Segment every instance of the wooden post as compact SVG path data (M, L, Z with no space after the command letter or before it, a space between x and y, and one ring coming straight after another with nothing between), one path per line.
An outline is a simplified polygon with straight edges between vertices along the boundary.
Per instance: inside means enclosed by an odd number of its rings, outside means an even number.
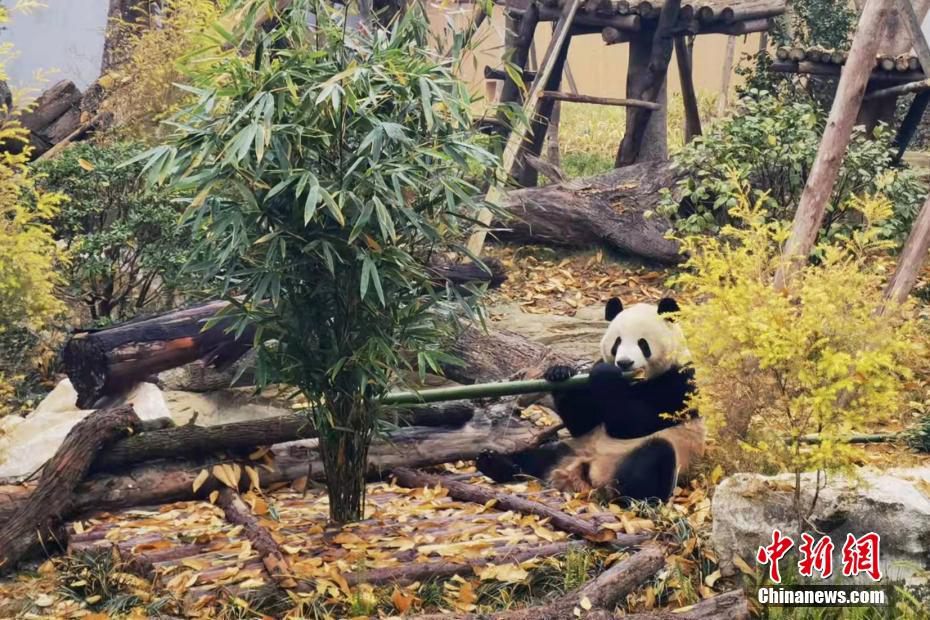
M685 120L684 133L684 140L686 144L691 141L693 137L702 135L702 131L697 99L693 79L691 59L687 43L684 36L676 36L674 44L681 86Z
M894 163L900 162L909 144L917 130L930 101L930 90L924 90L916 95L913 100L904 119L901 124L893 141L892 146L895 151L893 158Z
M922 266L930 249L930 196L924 203L905 244L900 257L895 273L884 294L885 300L894 304L901 304L906 300L917 279Z
M547 133L547 158L548 162L557 168L561 167L559 130L561 111L561 101L555 100L553 106ZM558 179L551 179L555 181Z
M557 100L553 98L541 98L536 114L531 120L531 129L521 147L513 172L513 176L521 187L535 187L538 183L538 171L533 167L525 163L525 155L540 156L550 122ZM556 51L557 56L552 71L543 87L545 91L558 91L561 85L562 77L567 59L571 40L570 31L561 48Z
M874 66L876 53L881 37L886 17L891 9L892 0L867 0L859 21L847 62L843 67L836 93L816 158L799 202L791 233L783 251L783 257L793 261L805 261L813 247L820 229L827 204L847 147L868 80ZM790 265L785 264L776 273L775 286L780 290L785 289Z
M664 103L667 72L673 46L672 31L677 21L682 0L668 0L662 7L656 29L650 40L645 36L634 36L630 42L630 56L627 83L627 97L660 103ZM643 108L631 108L627 114L626 131L616 157L615 166L619 167L650 159L667 159L667 138L665 105L662 110L656 113Z
M538 20L539 10L537 3L532 1L523 14L522 20L517 21L508 16L508 32L509 27L518 23L518 28L505 48L505 58L520 71L525 71L529 54L529 50L532 45ZM499 104L516 103L522 102L522 93L520 87L507 72L500 93ZM509 120L503 108L497 112L497 119L509 127Z
M725 114L729 101L730 84L732 75L732 69L735 52L736 36L730 35L727 40L721 83L720 99L718 100L717 111L717 117L721 117Z

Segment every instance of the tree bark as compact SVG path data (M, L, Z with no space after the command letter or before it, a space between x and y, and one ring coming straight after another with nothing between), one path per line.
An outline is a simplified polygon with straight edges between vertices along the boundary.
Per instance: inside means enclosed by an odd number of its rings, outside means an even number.
M423 467L461 460L474 460L483 449L511 454L534 447L551 438L552 428L537 428L512 416L517 407L515 399L506 399L489 405L485 410L486 414L460 429L408 427L387 434L383 440L374 441L369 449L366 480L379 480L386 472L399 467ZM91 512L112 511L130 507L206 498L210 492L222 488L212 476L194 493L193 484L200 472L220 463L237 461L207 457L199 459L162 461L134 466L119 474L100 473L89 477L78 485L71 502L58 505L60 519L67 519ZM274 465L272 469L258 468L262 488L309 477L314 480L325 480L325 474L316 439L305 443L297 442L274 446L270 452ZM10 485L0 488L0 529L8 530L4 525L30 498L37 485ZM242 491L248 487L248 479L240 480ZM88 454L88 468L94 454Z
M290 574L290 565L284 552L268 531L253 514L249 507L235 490L228 488L221 490L217 499L217 505L223 509L227 521L233 525L243 525L243 532L255 550L260 554L263 564L268 573L279 587L286 589L296 588L297 584Z
M629 545L643 542L644 537L616 536L613 530L599 528L588 522L541 503L490 488L453 480L448 480L441 476L432 475L406 468L396 468L391 472L398 484L410 488L442 486L448 489L450 497L458 500L482 504L493 502L497 508L547 518L552 526L565 532L596 542L609 542L616 538L619 543Z
M805 261L814 245L821 227L826 207L851 136L852 131L873 66L874 60L892 2L888 0L868 0L860 17L847 62L843 69L819 149L798 205L790 236L783 250L783 256L786 262L776 275L775 286L780 290L785 290L792 264Z
M216 318L218 312L232 310L227 302L215 301L186 309L172 312L102 330L78 333L67 342L63 354L63 362L67 373L78 395L77 405L81 408L91 408L102 395L116 393L131 388L135 383L159 372L203 358L221 363L235 361L251 347L254 329L247 329L237 340L226 332L233 322L228 318L219 320L209 329L204 329L206 322Z
M605 247L617 252L664 264L674 264L681 260L677 243L664 237L671 227L667 219L654 214L647 219L646 212L655 210L660 197L660 190L670 188L674 191L678 180L684 176L684 172L674 168L666 161L649 161L611 171L604 175L509 192L505 196L503 210L510 218L491 224L498 229L495 236L503 240L521 243L535 243L582 249Z
M80 502L80 494L76 489L87 473L93 459L101 449L125 432L132 432L139 427L140 421L130 405L117 408L102 410L93 413L73 427L56 453L43 468L42 475L34 491L7 513L0 531L0 571L10 570L34 544L49 540L49 533L54 531L58 525L72 513L74 505Z
M147 21L148 15L149 0L110 0L108 12L108 21L105 34L103 53L101 63L101 75L106 73L126 60L129 51L128 46L131 33Z
M666 564L662 547L656 544L649 544L630 557L618 563L582 587L557 599L550 604L483 615L475 614L433 614L416 616L416 620L482 620L490 618L496 620L562 620L576 617L574 611L583 599L588 599L593 609L611 609L637 587L656 573Z

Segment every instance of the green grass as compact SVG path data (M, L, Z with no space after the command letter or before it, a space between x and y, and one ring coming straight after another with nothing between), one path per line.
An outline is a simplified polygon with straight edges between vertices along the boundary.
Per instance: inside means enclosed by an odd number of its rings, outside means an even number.
M561 106L560 130L561 165L566 175L573 178L594 175L612 170L617 149L622 139L625 126L625 108L617 107L567 103L563 102ZM668 142L670 152L676 152L683 144L683 108L680 94L673 94L668 101ZM699 92L698 105L703 127L707 126L713 121L716 109L717 93Z

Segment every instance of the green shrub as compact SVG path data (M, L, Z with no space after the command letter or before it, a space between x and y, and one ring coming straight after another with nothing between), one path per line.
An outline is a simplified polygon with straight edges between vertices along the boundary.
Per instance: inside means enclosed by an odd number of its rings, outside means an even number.
M179 225L180 211L165 192L151 192L140 180L141 163L122 167L123 163L141 151L136 143L119 143L107 146L82 143L66 150L59 157L41 162L34 166L44 188L61 193L67 197L54 221L55 235L69 249L72 259L65 272L67 294L85 304L95 324L130 318L141 311L157 309L184 284L182 269L190 254L190 232Z
M676 200L671 191L665 191L658 211L672 219L677 230L687 233L715 232L729 222L729 210L737 204L739 189L744 183L751 187L755 198L761 199L768 219L785 221L792 218L817 152L825 122L823 114L811 102L783 100L763 91L741 101L739 112L714 125L708 133L685 146L674 158L675 164L688 173L678 186L680 197ZM828 237L845 234L860 223L861 217L849 206L854 196L883 195L893 204L894 214L881 225L884 238L903 241L927 191L911 170L892 168L887 132L880 126L871 140L858 130L854 133L827 208L823 233Z

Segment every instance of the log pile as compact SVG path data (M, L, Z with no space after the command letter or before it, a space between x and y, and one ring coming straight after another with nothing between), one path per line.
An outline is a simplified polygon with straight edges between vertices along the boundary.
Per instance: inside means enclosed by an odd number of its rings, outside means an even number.
M107 115L98 115L97 108L100 102L99 86L93 85L83 93L70 80L62 80L53 85L39 96L25 111L20 113L16 118L29 132L29 142L32 148L31 157L36 158L45 155L59 145L82 139L106 125L110 121ZM18 144L0 144L0 151L4 150L18 152L23 146Z
M777 47L775 54L778 61L805 62L841 66L845 64L848 58L848 52L843 50L829 49L818 47L805 48L801 46ZM895 55L880 54L875 57L875 71L895 72L903 74L910 74L923 72L917 54L911 53Z

